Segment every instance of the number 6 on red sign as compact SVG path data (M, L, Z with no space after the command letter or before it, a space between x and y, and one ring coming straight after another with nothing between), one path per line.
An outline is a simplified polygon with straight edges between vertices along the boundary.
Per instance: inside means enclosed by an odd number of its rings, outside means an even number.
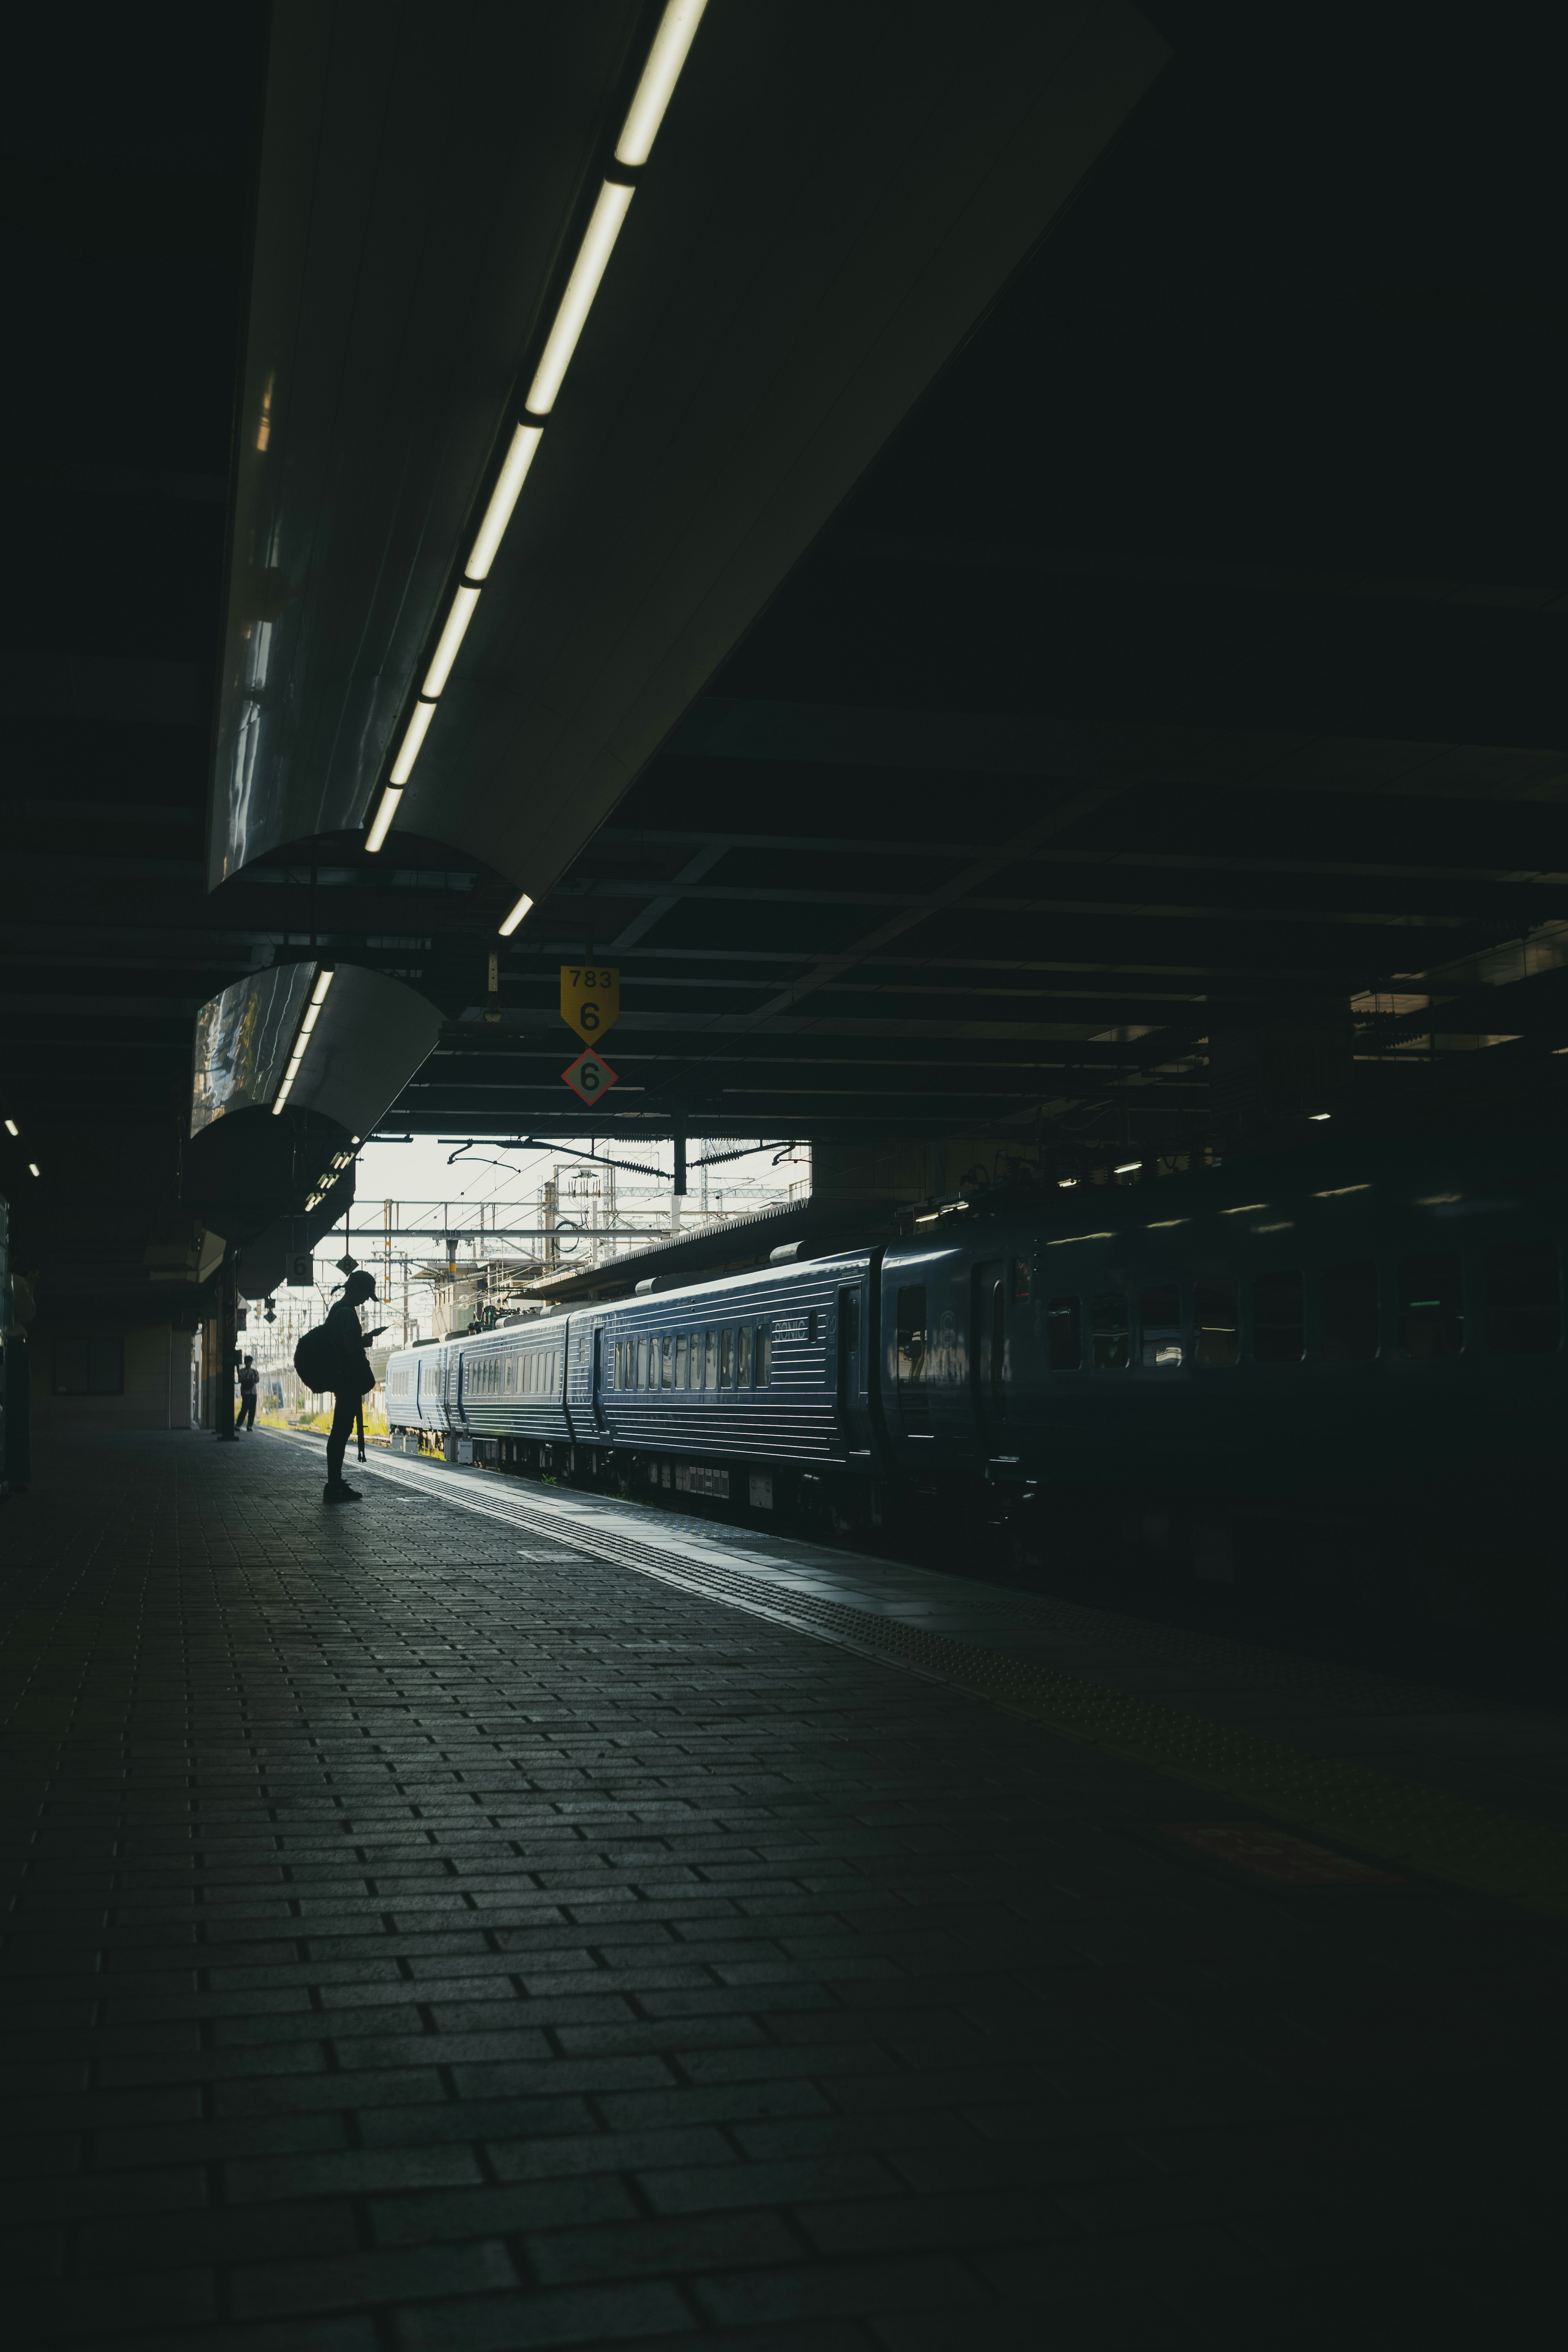
M617 1082L617 1074L598 1055L590 1049L582 1055L562 1073L563 1080L587 1104L592 1105Z

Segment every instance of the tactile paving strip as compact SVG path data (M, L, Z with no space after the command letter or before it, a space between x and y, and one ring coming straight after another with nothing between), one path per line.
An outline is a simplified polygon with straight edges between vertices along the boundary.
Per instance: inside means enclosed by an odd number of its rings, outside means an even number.
M759 1576L645 1543L600 1525L584 1527L565 1508L460 1495L426 1476L402 1475L377 1463L374 1469L395 1482L684 1588L835 1642L1023 1713L1050 1729L1255 1807L1258 1811L1478 1892L1515 1899L1553 1915L1568 1916L1568 1835L1552 1826L1489 1810L1467 1800L1307 1752L1238 1727L1047 1669L1033 1660L928 1631L776 1582L758 1592Z

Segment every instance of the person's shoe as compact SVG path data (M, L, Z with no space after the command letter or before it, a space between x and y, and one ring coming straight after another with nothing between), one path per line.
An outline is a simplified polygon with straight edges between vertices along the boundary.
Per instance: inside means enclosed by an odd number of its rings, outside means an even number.
M323 1504L333 1505L363 1499L362 1493L342 1480L327 1482L323 1489Z

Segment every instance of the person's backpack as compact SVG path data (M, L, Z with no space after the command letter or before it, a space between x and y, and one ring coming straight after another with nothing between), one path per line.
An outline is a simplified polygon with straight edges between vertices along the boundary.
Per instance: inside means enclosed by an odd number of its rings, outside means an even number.
M300 1337L294 1352L294 1367L306 1389L314 1393L335 1391L343 1370L340 1354L324 1325L310 1328Z
M374 1376L363 1355L352 1356L336 1343L334 1337L323 1324L304 1332L294 1351L294 1366L305 1387L315 1394L324 1392L363 1394L374 1385Z

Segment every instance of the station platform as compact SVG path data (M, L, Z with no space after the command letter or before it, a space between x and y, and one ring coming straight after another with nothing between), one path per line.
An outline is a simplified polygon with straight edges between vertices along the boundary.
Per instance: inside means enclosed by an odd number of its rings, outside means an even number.
M1547 1710L1442 1691L760 1533L394 1456L364 1465L359 1505L322 1507L321 1443L262 1431L231 1446L181 1433L43 1446L33 1491L0 1507L6 1846L5 2142L9 2342L198 2352L468 2352L651 2343L782 2352L946 2352L946 2347L1374 2347L1537 2339L1558 2300L1563 1958L1568 1942L1568 1724Z

